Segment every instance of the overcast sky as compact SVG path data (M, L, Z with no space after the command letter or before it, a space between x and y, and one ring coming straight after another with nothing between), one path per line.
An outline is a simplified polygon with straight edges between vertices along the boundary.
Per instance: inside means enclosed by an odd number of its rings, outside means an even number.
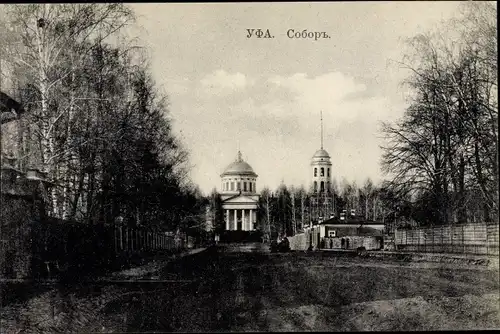
M324 147L332 156L333 176L339 181L343 178L361 183L368 177L376 181L381 180L379 122L395 119L403 114L406 94L398 83L408 74L389 60L402 60L403 39L427 30L456 14L458 2L375 2L214 4L130 4L137 13L140 41L149 51L153 73L157 83L169 97L174 129L190 153L191 177L206 194L214 187L220 190L220 175L226 166L235 160L239 146L244 158L259 176L257 185L260 191L264 185L274 189L283 181L288 185L309 185L309 165L311 157L320 146L320 111L324 111ZM317 40L287 38L288 29L326 32L332 38ZM274 39L247 38L247 29L269 29Z

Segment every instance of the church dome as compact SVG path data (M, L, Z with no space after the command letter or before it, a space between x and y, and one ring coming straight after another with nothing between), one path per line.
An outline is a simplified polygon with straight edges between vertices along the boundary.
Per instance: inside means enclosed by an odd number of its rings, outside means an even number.
M221 176L232 175L245 175L252 176L256 177L257 175L254 171L252 167L246 162L242 160L241 154L239 151L237 160L228 165Z
M313 156L313 158L330 158L330 157L327 151L323 149L318 149L320 150L317 150Z

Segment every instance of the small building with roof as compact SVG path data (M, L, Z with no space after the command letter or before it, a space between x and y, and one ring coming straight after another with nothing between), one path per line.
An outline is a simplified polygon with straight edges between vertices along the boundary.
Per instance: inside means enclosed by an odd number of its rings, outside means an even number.
M239 151L236 160L227 166L221 176L221 192L222 206L224 213L225 229L228 231L252 231L256 230L257 222L257 213L259 198L256 185L258 175L254 171L250 165L242 159L242 155Z
M360 217L353 217L345 220L341 220L336 217L323 221L319 225L319 230L320 238L327 238L351 236L383 236L385 225L383 222L371 221L366 220Z

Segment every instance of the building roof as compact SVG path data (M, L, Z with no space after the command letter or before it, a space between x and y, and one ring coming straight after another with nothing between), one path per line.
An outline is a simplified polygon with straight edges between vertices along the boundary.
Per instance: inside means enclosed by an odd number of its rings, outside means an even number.
M327 151L323 149L318 149L320 150L317 150L313 156L313 158L330 158L330 156Z
M249 164L242 159L241 152L238 152L237 160L228 165L224 171L221 176L232 175L241 175L257 177L257 175Z
M349 225L349 224L356 225L384 225L384 222L365 220L364 218L360 217L353 217L355 218L350 217L346 220L340 220L339 218L335 217L327 220L321 221L320 225L332 224L336 224Z
M18 115L25 112L25 111L20 103L16 101L11 97L3 92L0 91L0 114L1 124L3 124L11 121L17 119Z

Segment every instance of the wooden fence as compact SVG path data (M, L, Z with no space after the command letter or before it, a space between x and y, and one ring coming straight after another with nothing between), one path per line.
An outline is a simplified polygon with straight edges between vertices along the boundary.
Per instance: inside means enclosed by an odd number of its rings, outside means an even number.
M26 278L34 276L51 276L55 273L72 272L76 275L93 271L91 270L118 269L140 262L143 258L162 251L175 252L186 247L186 241L193 238L181 233L178 238L143 228L135 228L127 226L97 224L93 225L47 217L44 198L46 191L47 183L40 181L43 177L38 173L35 178L31 178L11 166L0 166L0 201L2 205L0 212L0 277L15 278Z
M420 228L408 230L404 229L397 229L395 232L395 240L396 249L400 250L416 252L447 253L458 253L488 255L498 255L499 251L499 225L491 223L485 223L481 224L466 224L442 226L427 228Z
M159 233L140 229L125 227L113 227L114 239L114 245L115 253L124 252L134 252L152 250L170 250L183 248L184 242L184 238L175 239L173 236L168 236L163 233Z
M142 258L160 251L176 252L184 248L186 240L185 234L178 238L161 233L138 228L123 226L88 225L51 219L47 221L32 223L31 233L31 273L36 276L50 274L56 271L70 271L79 272L87 270L120 268L134 260Z

